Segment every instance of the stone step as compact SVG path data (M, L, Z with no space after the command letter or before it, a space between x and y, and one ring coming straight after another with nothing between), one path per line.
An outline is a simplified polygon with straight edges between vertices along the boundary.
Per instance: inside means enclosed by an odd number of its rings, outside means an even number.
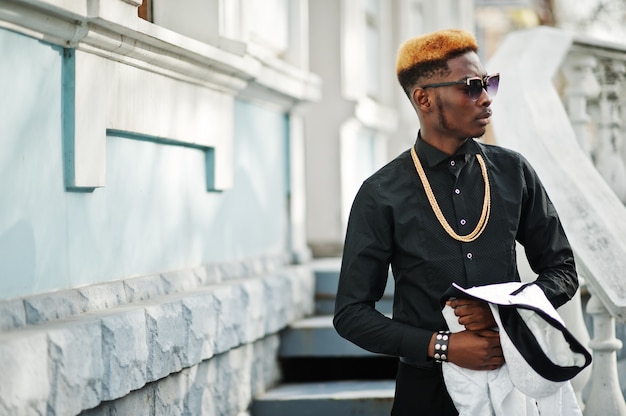
M377 416L390 414L393 401L395 382L391 380L379 380L377 381L341 381L309 383L285 384L267 392L255 399L252 407L251 416L335 416L346 415Z
M312 261L311 266L314 272L316 285L315 290L315 302L316 314L320 315L333 314L334 312L335 297L338 284L341 262L341 258L326 258L322 259L317 259ZM376 305L376 309L385 314L391 314L392 310L393 296L393 277L390 270L385 292L383 297Z
M355 345L338 335L332 324L332 316L327 315L323 316L316 316L299 320L293 323L281 333L281 342L279 350L279 358L306 357L368 357L376 355Z
M339 336L332 325L332 316L317 316L297 321L281 333L281 341L278 354L281 361L283 375L286 381L307 381L353 379L377 379L394 378L397 371L397 358L385 355L372 353L359 347Z

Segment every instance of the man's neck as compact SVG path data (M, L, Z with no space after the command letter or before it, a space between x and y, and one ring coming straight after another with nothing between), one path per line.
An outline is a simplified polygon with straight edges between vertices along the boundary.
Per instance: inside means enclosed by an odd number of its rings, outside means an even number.
M431 134L426 134L421 130L420 135L421 139L425 142L439 150L449 155L454 155L463 144L467 142L468 138L462 138L464 139L449 137L444 137Z

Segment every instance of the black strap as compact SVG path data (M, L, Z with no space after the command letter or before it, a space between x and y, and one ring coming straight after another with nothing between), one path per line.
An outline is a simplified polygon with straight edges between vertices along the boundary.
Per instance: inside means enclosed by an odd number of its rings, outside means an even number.
M568 330L549 317L536 310L547 322L562 332L572 351L583 355L585 359L584 365L580 366L561 366L552 362L541 347L523 319L519 314L517 307L509 306L499 306L498 308L503 327L509 337L514 345L528 364L540 375L545 378L552 381L559 382L569 380L575 376L591 363L591 355Z
M530 283L526 283L520 286L519 288L509 294L512 296L518 295L520 293L529 286L533 285L534 283L532 282Z

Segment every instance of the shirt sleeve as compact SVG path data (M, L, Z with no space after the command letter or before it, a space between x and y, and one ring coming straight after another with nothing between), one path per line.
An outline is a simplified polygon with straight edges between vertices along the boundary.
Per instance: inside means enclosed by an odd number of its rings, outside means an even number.
M375 309L375 304L383 296L389 273L389 266L393 248L393 224L391 207L385 205L384 197L377 191L375 183L366 182L357 193L351 211L345 241L335 307L334 324L338 334L368 351L390 355L410 357L426 360L428 346L433 331L416 328L393 320Z
M526 182L525 193L522 205L521 219L517 239L524 247L529 264L534 272L538 274L536 282L542 289L552 304L557 308L571 299L574 295L578 287L578 282L573 253L557 213L535 171L526 160L522 159L523 174Z

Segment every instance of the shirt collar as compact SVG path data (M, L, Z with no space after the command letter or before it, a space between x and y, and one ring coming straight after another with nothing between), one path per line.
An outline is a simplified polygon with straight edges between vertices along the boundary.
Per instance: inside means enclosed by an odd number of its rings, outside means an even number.
M418 136L415 145L416 152L420 158L427 166L432 167L446 160L456 158L461 155L466 155L465 160L467 161L468 156L480 153L478 145L473 138L468 139L457 151L454 155L450 156L422 140L420 132Z

